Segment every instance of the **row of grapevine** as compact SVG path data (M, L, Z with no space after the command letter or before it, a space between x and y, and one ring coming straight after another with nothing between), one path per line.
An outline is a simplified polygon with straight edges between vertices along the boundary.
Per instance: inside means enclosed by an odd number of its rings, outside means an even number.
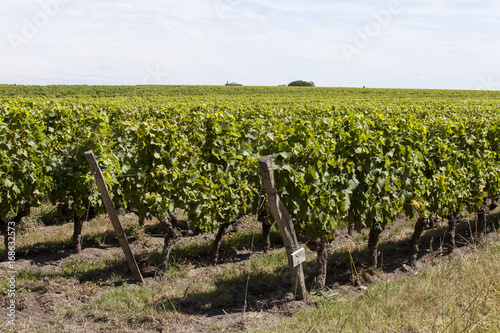
M3 99L1 109L0 216L4 222L9 214L16 215L26 203L32 206L47 198L60 207L70 211L75 221L75 244L80 248L82 219L89 205L97 209L102 206L83 153L92 148L104 171L110 192L118 205L137 210L141 219L148 213L162 220L177 207L187 211L193 229L211 231L256 208L261 187L257 161L258 156L272 154L276 168L276 180L285 205L296 219L294 227L308 239L308 245L323 253L338 228L354 222L360 228L371 228L370 245L372 265L376 266L376 246L379 233L403 212L411 218L417 209L420 215L448 217L465 208L472 212L478 211L486 198L498 194L500 165L499 153L500 116L494 102L442 99L437 100L408 98L403 100L357 101L340 100L333 104L314 103L300 104L281 96L261 103L241 98L204 103L200 101L172 103L167 99L53 99L48 102L38 99Z

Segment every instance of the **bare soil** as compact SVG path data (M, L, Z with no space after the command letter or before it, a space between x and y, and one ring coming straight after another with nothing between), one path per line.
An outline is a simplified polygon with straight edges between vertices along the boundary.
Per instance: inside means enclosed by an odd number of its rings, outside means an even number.
M136 255L147 285L158 286L174 282L185 288L184 296L171 301L174 309L169 309L170 315L164 320L148 316L132 319L125 316L114 318L96 315L65 315L64 311L70 308L78 310L107 291L120 285L127 284L129 288L139 288L133 280L108 279L112 274L119 276L127 275L128 269L125 259L107 268L82 274L77 272L72 276L62 275L53 279L54 273L63 273L76 260L90 263L105 258L115 258L123 254L117 242L110 246L94 248L85 247L78 257L69 249L53 253L27 255L18 259L15 264L16 271L28 269L42 278L29 281L17 286L17 309L16 332L34 332L45 326L47 332L174 332L249 331L271 329L283 319L299 311L314 308L314 301L294 301L286 267L273 279L261 282L251 278L247 288L245 280L233 283L230 292L224 281L218 285L215 294L228 292L228 297L211 300L189 290L194 278L184 276L172 278L158 273L146 256L152 249L161 250L163 239L144 237L130 239L132 250ZM411 231L407 226L412 223L403 219L397 221L382 233L379 257L380 268L372 275L368 274L366 240L368 229L352 236L348 235L346 230L339 231L331 246L332 253L329 260L326 289L311 293L325 297L335 297L339 295L358 297L371 283L386 282L401 278L410 278L424 269L448 258L443 246L446 229L446 223L438 228L424 232L421 240L417 270L408 266L409 249L408 242ZM218 266L209 266L209 253L205 251L190 260L191 276L200 281L217 277L226 269L245 269L253 258L264 257L263 243L256 241L252 250L249 244L238 246L223 246ZM490 225L489 232L481 242L474 241L471 236L475 227L475 221L461 223L457 229L457 247L453 252L453 256L467 255L477 246L483 246L499 240L499 233ZM314 253L308 252L309 259L304 265L307 287L314 286L316 265ZM15 331L2 323L7 321L7 311L5 302L9 300L6 291L0 291L0 332ZM212 233L183 238L177 245L189 242L210 248L206 244L216 236ZM239 227L259 232L261 226L250 220ZM5 279L9 270L7 263L0 263L0 279ZM281 243L275 237L272 251L284 251ZM498 213L490 216L489 221L498 221ZM245 293L248 298L248 306L244 307Z

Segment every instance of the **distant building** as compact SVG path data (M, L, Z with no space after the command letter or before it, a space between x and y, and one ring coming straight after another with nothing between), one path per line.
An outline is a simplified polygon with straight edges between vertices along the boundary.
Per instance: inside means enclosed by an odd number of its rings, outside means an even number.
M229 86L241 86L243 85L235 82L233 82L229 83L227 80L227 83L224 85Z

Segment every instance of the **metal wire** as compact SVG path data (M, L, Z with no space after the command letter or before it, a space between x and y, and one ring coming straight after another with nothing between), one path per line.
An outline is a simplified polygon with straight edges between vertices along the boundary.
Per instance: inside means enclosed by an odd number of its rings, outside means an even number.
M252 240L250 249L249 268L246 284L244 301L243 312L243 322L245 319L247 304L248 291L250 276L251 276L252 262L253 253L254 245L255 230L254 229L252 236ZM262 195L263 190L263 186L261 184L261 187L259 195L259 200L257 205L256 214L256 218L258 219L259 212L262 208L265 202L265 198Z
M87 213L86 217L85 222L88 222L88 219L91 206L91 200L89 200L89 204L88 206ZM92 182L92 187L90 192L92 192L94 189L96 184L95 177Z

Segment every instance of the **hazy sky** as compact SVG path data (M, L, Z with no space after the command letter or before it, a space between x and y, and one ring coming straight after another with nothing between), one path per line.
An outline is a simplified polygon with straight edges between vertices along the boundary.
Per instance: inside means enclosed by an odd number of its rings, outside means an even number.
M399 88L500 89L500 1L490 0L307 0L128 0L0 0L0 83L33 84L199 84L217 85L233 81L248 85L277 85L300 79L315 82L317 86L357 86Z

